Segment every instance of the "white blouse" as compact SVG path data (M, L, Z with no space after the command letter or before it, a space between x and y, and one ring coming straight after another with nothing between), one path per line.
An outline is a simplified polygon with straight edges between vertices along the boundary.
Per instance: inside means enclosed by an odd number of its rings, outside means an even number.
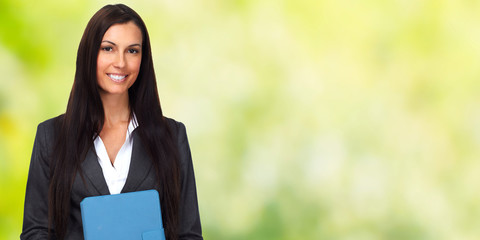
M125 184L127 177L130 165L132 152L133 140L131 134L138 125L135 114L130 121L127 130L125 141L117 154L113 166L110 160L105 146L102 140L99 136L94 139L94 146L98 157L98 161L102 169L103 174L109 190L110 194L119 194L123 188Z

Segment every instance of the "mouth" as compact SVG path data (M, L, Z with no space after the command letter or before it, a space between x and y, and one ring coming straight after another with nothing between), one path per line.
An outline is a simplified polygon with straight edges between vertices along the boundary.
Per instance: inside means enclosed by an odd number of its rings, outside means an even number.
M118 82L119 83L124 81L128 75L111 74L107 74L108 77L115 82Z

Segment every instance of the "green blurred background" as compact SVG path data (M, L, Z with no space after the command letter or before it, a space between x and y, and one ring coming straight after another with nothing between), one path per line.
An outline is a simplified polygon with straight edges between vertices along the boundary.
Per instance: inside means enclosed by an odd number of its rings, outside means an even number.
M184 0L135 1L124 1L143 17L150 32L160 96L165 114L186 124L193 156L204 235L206 239L441 239L477 239L480 234L480 100L480 1L460 0ZM31 151L37 124L64 112L74 75L76 51L88 19L108 1L67 0L63 1L0 0L0 212L0 239L17 239L21 231L25 188Z

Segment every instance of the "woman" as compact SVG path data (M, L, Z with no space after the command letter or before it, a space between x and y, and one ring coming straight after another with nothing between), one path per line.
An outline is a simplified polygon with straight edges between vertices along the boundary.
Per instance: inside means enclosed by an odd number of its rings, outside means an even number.
M106 5L92 17L85 30L78 49L75 78L65 114L39 124L35 140L29 172L26 192L23 229L20 239L84 239L79 204L85 197L100 195L155 189L159 191L164 226L167 239L202 239L193 169L189 146L184 125L163 116L158 95L148 33L143 21L137 13L125 5Z

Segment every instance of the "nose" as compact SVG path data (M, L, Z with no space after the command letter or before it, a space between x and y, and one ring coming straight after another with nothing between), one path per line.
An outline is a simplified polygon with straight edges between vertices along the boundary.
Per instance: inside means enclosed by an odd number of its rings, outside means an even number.
M115 66L113 67L121 68L125 67L126 63L125 58L125 54L122 53L118 53L116 57L113 65Z

